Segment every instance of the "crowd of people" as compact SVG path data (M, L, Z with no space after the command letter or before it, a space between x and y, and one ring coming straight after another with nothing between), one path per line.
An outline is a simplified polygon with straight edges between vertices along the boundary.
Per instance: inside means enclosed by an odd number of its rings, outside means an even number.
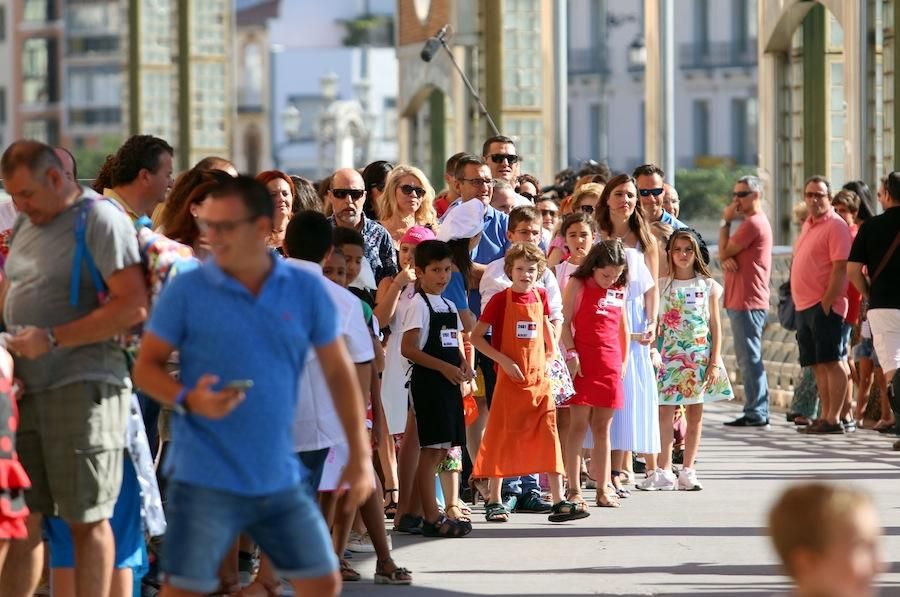
M524 172L513 139L499 135L486 140L479 155L461 152L448 159L440 195L419 168L380 161L313 181L272 169L247 177L222 157L208 157L173 180L173 148L161 138L132 136L106 162L90 188L79 185L71 153L35 141L15 141L3 154L0 171L18 216L2 237L4 346L0 351L0 453L0 557L0 595L29 597L42 580L46 545L54 595L137 595L162 587L161 595L279 595L288 585L297 594L332 595L361 576L350 563L352 552L376 552L375 583L409 585L413 573L392 560L389 532L455 539L472 533L472 504L483 500L485 521L505 524L521 514L542 514L556 524L591 516L585 489L601 509L623 507L632 491L702 491L698 462L705 404L735 397L723 355L723 306L729 318L745 396L744 412L728 428L769 426L769 400L761 346L769 311L772 237L758 178L739 178L722 216L718 245L724 285L715 279L710 251L700 233L679 220L680 199L660 168L650 163L620 175L595 162L559 174L551 186ZM900 171L885 177L878 194L886 213L864 220L859 188L833 195L828 180L814 176L805 185L803 229L796 243L790 289L801 359L822 405L789 415L809 433L842 433L863 414L874 371L886 405L878 427L894 427L890 399L900 393L900 296L895 281L900 274ZM853 411L849 379L859 384Z

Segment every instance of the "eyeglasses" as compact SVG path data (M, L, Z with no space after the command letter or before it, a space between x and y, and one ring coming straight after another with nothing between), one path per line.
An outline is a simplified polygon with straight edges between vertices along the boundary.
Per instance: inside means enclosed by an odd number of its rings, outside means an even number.
M517 191L517 192L520 196L524 197L532 202L535 202L537 198L537 195L525 192Z
M409 184L400 185L400 189L402 193L408 196L412 196L413 195L418 198L424 197L425 193L425 189L421 187L417 187Z
M352 200L358 200L364 196L365 191L361 189L346 189L339 188L335 189L332 189L331 192L334 197L340 199L346 199L348 196L352 198Z
M491 186L493 182L493 179L473 178L469 179L463 178L459 178L460 181L471 184L473 186Z
M518 155L512 154L492 154L489 156L491 161L496 164L500 164L505 161L511 165L517 163L520 159Z
M804 197L811 199L819 199L827 197L827 193L819 192L806 192Z
M583 205L579 206L580 211L586 214L593 214L595 210L594 206L588 205Z
M557 210L549 209L544 209L540 210L541 215L545 217L553 217L553 218L557 217L558 212ZM588 207L590 206L585 206Z
M640 196L647 197L653 195L654 197L660 195L664 192L664 188L653 188L649 189L640 189L639 192Z
M214 222L201 218L196 218L195 220L197 225L201 232L205 234L211 231L221 234L222 233L232 233L239 225L255 221L257 217L248 217L243 219L218 222Z
M746 197L754 193L754 191L739 191L731 193L733 197L742 198Z

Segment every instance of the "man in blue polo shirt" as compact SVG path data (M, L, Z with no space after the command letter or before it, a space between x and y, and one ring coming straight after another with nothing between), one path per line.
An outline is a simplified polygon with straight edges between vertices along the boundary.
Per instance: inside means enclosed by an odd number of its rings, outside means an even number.
M663 204L665 191L664 184L664 172L657 166L653 164L644 164L636 168L633 173L639 194L644 216L648 223L656 222L658 221L671 226L676 229L683 229L688 227L671 214L663 209Z
M339 332L334 308L319 278L272 256L265 245L272 226L274 206L263 185L245 176L226 181L209 195L205 217L197 222L210 241L214 258L199 269L177 276L162 294L145 333L134 374L136 384L155 399L174 408L173 439L164 470L171 481L168 489L169 525L161 561L167 584L162 595L201 595L214 591L219 585L217 570L230 544L244 531L260 545L283 577L290 580L297 594L336 595L340 589L340 578L327 527L309 493L300 485L304 472L293 451L292 425L297 399L297 384L309 350L314 347L332 395L341 399L334 403L349 443L351 456L343 475L353 508L363 502L373 486L359 385ZM181 380L176 380L165 369L171 353L180 353Z

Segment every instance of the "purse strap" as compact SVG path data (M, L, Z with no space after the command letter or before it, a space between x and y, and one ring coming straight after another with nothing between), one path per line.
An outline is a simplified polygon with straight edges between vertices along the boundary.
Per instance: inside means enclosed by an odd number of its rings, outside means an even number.
M900 244L900 235L896 235L893 242L888 250L882 258L880 263L871 279L871 284L873 284L886 267L891 258Z

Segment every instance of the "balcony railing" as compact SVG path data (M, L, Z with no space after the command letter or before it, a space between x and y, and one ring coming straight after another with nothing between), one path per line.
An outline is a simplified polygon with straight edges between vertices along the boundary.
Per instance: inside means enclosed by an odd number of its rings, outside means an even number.
M571 49L568 53L568 71L570 75L597 74L605 74L609 73L609 65L603 48L597 47L589 48Z
M743 41L699 43L695 42L682 44L680 48L679 63L680 68L685 69L740 68L753 67L757 66L757 39L748 39Z

